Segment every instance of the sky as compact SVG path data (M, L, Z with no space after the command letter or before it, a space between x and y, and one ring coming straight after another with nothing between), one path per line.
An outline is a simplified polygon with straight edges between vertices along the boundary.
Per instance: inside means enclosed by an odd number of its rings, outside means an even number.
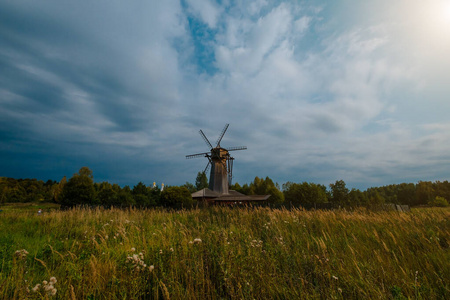
M106 181L134 187L138 182L177 185L195 181L197 173L206 167L207 158L185 159L186 155L209 151L199 132L200 128L213 144L226 124L230 125L221 143L222 147L247 146L248 150L231 152L234 156L233 183L250 183L256 177L269 177L275 182L312 182L327 185L343 179L349 188L365 188L407 182L450 180L450 0L386 0L298 1L164 0L134 1L0 0L0 176L59 180L65 175L69 178L83 166L91 168L95 182Z

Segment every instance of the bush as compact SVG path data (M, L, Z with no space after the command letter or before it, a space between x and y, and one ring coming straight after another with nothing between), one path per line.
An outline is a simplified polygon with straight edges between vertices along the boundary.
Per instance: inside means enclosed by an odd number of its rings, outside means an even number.
M431 200L428 204L432 206L442 207L446 207L450 205L449 204L448 202L445 198L438 196L436 196L435 199Z

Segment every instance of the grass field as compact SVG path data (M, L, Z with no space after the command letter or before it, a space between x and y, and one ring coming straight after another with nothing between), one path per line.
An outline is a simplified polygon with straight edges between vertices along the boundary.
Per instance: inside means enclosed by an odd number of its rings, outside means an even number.
M0 214L0 299L214 299L446 299L450 298L450 208L429 208L413 209L411 213L356 211L320 211L210 208L185 211L141 210L87 210L77 209L66 211L51 210L39 216L33 206L29 209L4 209Z

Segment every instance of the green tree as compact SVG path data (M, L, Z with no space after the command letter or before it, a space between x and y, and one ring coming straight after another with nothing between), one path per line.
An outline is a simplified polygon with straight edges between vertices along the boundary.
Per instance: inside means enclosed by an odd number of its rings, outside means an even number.
M354 189L354 188L349 192L348 196L348 200L349 206L353 207L362 206L366 206L368 201L367 198L364 193L359 190L360 189Z
M188 192L193 193L197 191L196 186L193 186L195 185L189 182L187 182L182 186L185 187L190 191Z
M117 206L132 206L136 204L136 203L132 195L132 191L128 185L124 186L121 190L120 188L117 184L113 184L113 189L115 189L117 194Z
M134 201L138 207L149 207L150 205L149 189L146 187L144 183L140 182L138 184L133 187L132 193L134 200Z
M304 182L300 184L296 183L288 182L283 185L283 190L285 201L287 205L311 207L316 203L326 203L328 200L327 195L323 186L317 184Z
M245 195L249 195L250 193L250 188L248 184L247 183L245 184L241 187L239 184L240 183L235 183L229 188L232 190L236 191Z
M98 184L97 197L97 201L99 204L108 206L111 205L117 205L117 191L113 189L113 187L110 183L106 182L101 182L103 183Z
M434 192L433 186L432 182L427 181L427 182L423 181L419 181L419 182L416 186L416 205L424 205L429 203L429 202L433 200Z
M344 206L348 204L348 195L349 191L344 181L343 180L339 180L334 183L335 184L330 184L331 192L331 202L337 205L342 205Z
M374 207L372 208L381 207L385 202L385 200L376 189L375 192L370 196L368 205L370 206L368 207Z
M416 199L416 188L414 184L412 183L403 183L398 185L397 190L397 200L399 204L409 205L413 205L417 202Z
M195 183L195 186L196 190L200 190L206 188L208 188L209 184L208 185L208 180L206 175L205 172L198 172Z
M90 205L97 204L95 197L95 190L93 180L92 171L86 167L82 167L78 173L74 174L64 186L62 191L61 200L61 204L64 206L86 205Z
M163 192L161 192L161 200L164 206L174 208L191 208L194 203L193 197L192 199L191 194L186 187L180 187L174 186L165 188Z
M279 190L278 184L275 184L268 176L264 179L257 177L255 177L254 181L250 184L249 189L249 195L270 195L269 200L268 198L268 203L275 206L281 206L284 202L284 197L283 193Z

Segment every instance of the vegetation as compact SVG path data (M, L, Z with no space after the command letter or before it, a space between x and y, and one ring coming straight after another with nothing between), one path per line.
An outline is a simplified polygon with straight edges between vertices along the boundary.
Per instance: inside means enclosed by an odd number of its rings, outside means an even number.
M205 173L199 171L194 184L187 182L181 187L166 187L167 193L161 193L161 189L157 185L147 186L141 181L132 188L106 182L95 183L92 172L88 167L83 167L68 180L64 177L60 182L49 180L45 182L34 179L16 179L0 177L0 203L29 203L50 202L60 204L64 207L71 207L79 205L111 207L134 207L145 208L160 207L185 208L197 205L186 194L208 187L208 181ZM286 182L281 188L268 177L264 178L255 177L252 183L241 186L238 182L230 188L247 195L270 195L269 199L264 205L274 208L290 208L294 207L315 208L354 208L359 207L378 208L386 203L416 206L424 205L442 207L448 206L448 201L450 197L450 183L446 181L427 182L421 181L416 184L410 183L405 183L380 187L373 187L363 191L356 189L349 190L343 180L339 180L329 185L329 190L325 185L304 182L300 183Z
M171 211L152 209L75 209L45 212L41 215L20 211L3 211L0 220L0 299L7 299L132 299L305 299L314 298L347 299L448 299L450 295L449 281L450 275L450 208L421 208L405 213L358 210L310 211L261 208L249 209L215 208Z

